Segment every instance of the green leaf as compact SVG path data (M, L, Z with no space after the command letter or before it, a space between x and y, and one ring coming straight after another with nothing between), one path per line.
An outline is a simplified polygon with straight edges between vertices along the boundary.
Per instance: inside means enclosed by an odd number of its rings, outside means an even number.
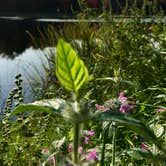
M141 136L145 138L149 141L157 145L158 148L163 151L166 152L166 150L162 148L160 144L157 140L157 138L150 128L149 128L140 121L136 119L135 119L129 115L124 114L119 111L109 111L107 112L103 112L97 113L94 117L94 119L101 121L113 121L121 124L129 128Z
M66 102L64 100L60 99L51 99L49 100L45 100L37 101L33 103L29 104L24 104L20 105L13 110L10 115L11 116L26 112L38 111L52 113L61 114L61 113L67 106Z
M164 155L159 154L155 155L153 154L149 151L140 149L141 148L133 148L135 149L126 150L125 152L130 156L133 158L140 160L143 159L149 159L155 161L155 162L160 160L161 161L166 161L166 156Z
M139 148L134 148L136 149L127 150L125 151L130 157L140 160L147 158L151 158L152 160L152 153L149 152L144 150L143 152L143 150Z
M82 86L88 79L88 71L82 60L80 59L75 51L71 46L71 45L66 42L62 39L61 38L58 42L57 48L56 63L56 74L62 86L63 86L68 90L74 92L76 95L78 91Z

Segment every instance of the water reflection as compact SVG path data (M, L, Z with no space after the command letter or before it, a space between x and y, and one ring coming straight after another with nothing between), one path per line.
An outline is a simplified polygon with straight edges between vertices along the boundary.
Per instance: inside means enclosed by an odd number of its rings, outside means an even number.
M14 81L15 76L19 73L21 73L23 77L24 82L23 83L23 89L25 100L25 102L29 102L33 100L32 91L30 85L31 79L28 74L36 78L40 75L35 71L39 70L41 75L44 74L42 67L42 62L45 61L44 57L49 49L50 51L50 43L45 42L42 46L42 51L39 44L36 48L33 43L29 34L31 34L35 39L40 40L41 38L41 32L45 32L49 24L57 28L63 26L64 22L54 22L50 23L49 21L31 20L18 18L14 17L9 19L0 17L0 21L0 108L2 109L8 96L11 89L15 86Z
M25 99L25 102L29 102L33 100L34 98L34 96L32 94L32 90L30 84L31 81L29 75L30 75L36 78L37 79L38 77L40 82L40 77L36 71L35 68L37 67L40 72L41 75L45 73L44 72L42 66L43 62L45 62L45 59L43 51L39 49L36 50L31 47L27 49L21 54L15 58L13 59L6 58L4 57L0 57L0 107L1 109L4 107L6 99L7 99L8 95L15 85L14 83L15 77L18 73L21 73L24 81L23 82L23 91Z
M12 59L21 54L28 48L31 47L36 47L32 41L32 37L37 41L43 40L43 38L42 34L46 35L43 37L47 38L46 32L48 32L48 27L53 27L53 30L58 31L63 29L64 30L65 28L74 24L78 24L79 21L74 19L67 19L69 20L63 19L47 19L43 18L33 19L24 19L20 17L0 17L0 56ZM45 41L42 42L44 43L40 43L37 47L38 48L43 48L51 46L56 43L52 43ZM91 22L97 22L95 20ZM47 40L49 39L44 39Z
M1 19L0 22L0 50L1 56L11 58L11 59L17 56L22 53L28 48L32 46L32 43L29 36L27 32L31 33L34 37L37 36L38 33L37 32L38 28L41 29L45 28L47 25L43 23L43 24L38 22L26 20L11 20Z

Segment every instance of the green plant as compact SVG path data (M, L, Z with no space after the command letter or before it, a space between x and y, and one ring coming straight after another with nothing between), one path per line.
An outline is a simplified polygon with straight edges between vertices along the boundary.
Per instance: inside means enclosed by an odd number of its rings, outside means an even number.
M14 145L13 147L11 142L12 138L12 133L13 131L11 130L12 122L10 119L10 112L14 106L18 106L19 104L23 103L22 87L22 83L21 74L19 74L15 76L15 82L16 86L10 93L6 103L5 109L2 116L1 125L1 131L0 131L2 135L1 134L0 140L1 144L0 149L1 147L1 152L2 158L0 158L2 164L3 163L5 166L6 164L11 165L15 162L17 162L17 157L14 159L14 157L9 158L6 154L8 151L11 156L16 155L16 156L20 154L16 153L16 154L13 153L14 149ZM20 123L23 119L24 118L20 115L18 118L18 120ZM12 160L13 158L14 160Z
M12 118L9 116L13 108L23 103L22 87L22 83L21 74L19 74L14 78L16 78L15 82L16 86L9 95L4 112L3 113L0 125L0 152L1 150L0 161L1 165L5 166L16 165L40 165L40 158L42 149L49 146L55 139L59 139L66 134L63 134L70 129L70 125L65 125L65 120L62 125L63 118L55 116L46 113L40 112L36 113L32 112L29 114L20 114Z
M25 105L21 105L17 107L11 112L10 116L16 115L21 113L30 111L47 112L60 115L72 123L74 129L73 136L73 144L74 148L73 152L72 163L76 165L80 164L78 153L78 149L80 140L80 136L82 129L82 124L92 121L99 122L104 122L106 121L116 123L126 127L130 129L136 133L147 139L148 142L155 144L158 148L164 155L166 151L161 145L158 139L152 131L144 124L140 121L115 109L111 111L107 111L103 112L104 111L95 112L91 110L85 102L83 102L83 97L86 93L81 90L82 94L80 94L80 91L88 80L88 71L82 60L79 57L72 47L67 43L64 40L60 39L57 46L56 65L56 74L62 86L72 93L72 98L69 102L61 99L47 100L40 101ZM115 165L115 152L113 151L112 165ZM113 143L114 147L116 136L114 130ZM104 165L104 159L103 157L101 165ZM105 150L103 147L103 154ZM115 146L113 149L115 150ZM146 157L146 155L143 156Z

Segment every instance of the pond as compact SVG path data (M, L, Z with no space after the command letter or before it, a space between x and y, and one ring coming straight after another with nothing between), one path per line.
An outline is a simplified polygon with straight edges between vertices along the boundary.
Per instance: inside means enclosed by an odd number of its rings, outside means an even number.
M47 44L44 49L37 48L39 47L34 46L29 34L33 34L34 38L38 35L38 30L46 28L50 22L45 20L35 20L23 19L19 17L1 17L0 20L0 110L3 110L7 98L11 90L15 87L15 82L14 84L15 77L18 73L22 73L23 83L23 94L25 98L25 102L31 102L34 98L31 87L30 83L31 81L29 76L37 77L37 73L36 68L42 73L44 73L42 66L43 62L47 60L43 57L50 48ZM55 23L54 24L56 27Z

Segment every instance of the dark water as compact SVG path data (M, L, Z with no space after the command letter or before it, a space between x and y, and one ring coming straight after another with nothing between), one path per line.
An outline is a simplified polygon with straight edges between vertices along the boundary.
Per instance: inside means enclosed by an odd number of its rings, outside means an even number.
M47 27L50 22L42 22L35 20L28 19L24 19L20 17L0 17L0 50L1 56L11 58L11 59L17 56L22 53L28 48L32 46L33 46L33 44L29 34L31 34L34 38L38 38L39 34L39 30L41 30L41 31Z

